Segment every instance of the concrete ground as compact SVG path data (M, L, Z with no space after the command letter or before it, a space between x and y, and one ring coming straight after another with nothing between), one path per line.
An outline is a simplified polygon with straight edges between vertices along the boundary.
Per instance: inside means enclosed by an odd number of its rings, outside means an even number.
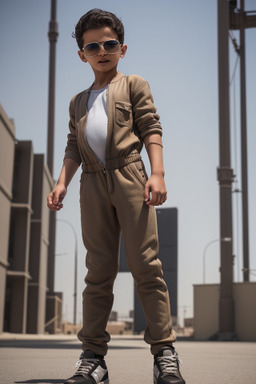
M74 366L80 354L80 344L74 336L41 336L15 335L2 334L0 338L0 384L27 383L36 384L51 383L62 383L64 379L71 376L75 370ZM234 342L205 342L185 341L181 339L177 341L176 348L182 361L181 371L188 384L256 384L256 343ZM113 336L109 346L109 352L106 358L110 379L110 384L152 384L152 357L147 346L141 336Z

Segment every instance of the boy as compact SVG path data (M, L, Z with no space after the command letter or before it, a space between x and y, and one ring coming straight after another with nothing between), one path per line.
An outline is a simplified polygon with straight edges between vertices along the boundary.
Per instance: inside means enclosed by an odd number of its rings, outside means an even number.
M113 284L118 271L118 261L120 234L122 229L124 237L127 263L136 282L136 288L143 307L147 322L147 327L144 338L147 343L151 345L151 351L154 356L154 384L185 384L179 370L179 362L177 354L172 344L177 339L172 329L168 290L164 281L161 264L157 257L158 245L156 219L154 206L162 205L166 201L167 195L164 179L164 171L162 153L162 130L147 81L138 76L123 76L117 69L119 59L125 56L127 46L124 42L124 31L122 23L114 14L97 9L93 9L81 17L75 28L75 35L79 48L78 54L81 60L91 66L96 79L90 88L73 97L70 104L70 119L68 140L62 169L56 186L48 197L48 208L58 211L63 207L62 201L66 194L68 184L82 162L82 171L80 191L81 218L83 241L87 250L86 261L88 272L85 279L86 287L83 293L83 326L78 335L83 349L75 375L64 383L69 384L109 384L108 373L104 358L107 352L107 343L111 340L106 328L113 301ZM151 177L147 177L140 155L143 143L145 144L151 165Z

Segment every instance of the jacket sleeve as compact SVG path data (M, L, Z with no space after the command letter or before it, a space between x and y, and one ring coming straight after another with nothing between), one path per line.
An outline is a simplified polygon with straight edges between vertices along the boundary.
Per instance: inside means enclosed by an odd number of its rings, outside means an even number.
M162 137L162 128L159 120L160 116L157 114L157 110L154 104L153 98L148 82L138 76L133 76L133 79L131 87L131 99L133 111L133 116L135 125L143 141L147 135L152 134L158 134Z
M77 142L77 138L75 124L75 100L76 96L74 96L71 101L70 103L69 110L70 118L69 125L69 129L70 133L67 136L67 144L65 150L65 154L64 159L69 158L73 159L76 162L80 165L81 163L81 157L79 151Z

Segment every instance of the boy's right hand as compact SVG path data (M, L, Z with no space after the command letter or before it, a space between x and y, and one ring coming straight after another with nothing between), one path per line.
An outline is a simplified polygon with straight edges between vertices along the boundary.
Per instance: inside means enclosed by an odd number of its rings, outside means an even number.
M63 186L61 183L61 185L57 185L48 196L47 201L48 208L55 211L59 211L63 206L62 202L67 192L67 189L64 184Z

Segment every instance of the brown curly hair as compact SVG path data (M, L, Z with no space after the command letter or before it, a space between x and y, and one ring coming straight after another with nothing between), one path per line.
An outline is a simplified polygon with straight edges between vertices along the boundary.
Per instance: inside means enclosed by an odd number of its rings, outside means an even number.
M124 41L124 27L121 20L114 14L110 12L95 8L91 10L82 16L78 22L75 28L75 32L72 33L72 37L76 38L77 43L80 50L82 50L83 46L83 35L87 30L92 29L97 29L106 26L111 28L117 33L119 42L122 45Z

